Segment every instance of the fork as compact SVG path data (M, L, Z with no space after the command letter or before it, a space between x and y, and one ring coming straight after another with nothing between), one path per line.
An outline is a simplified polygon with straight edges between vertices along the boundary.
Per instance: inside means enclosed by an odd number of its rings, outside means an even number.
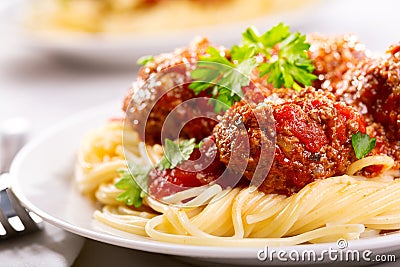
M38 222L34 220L26 209L20 204L18 200L9 188L1 191L0 194L0 221L2 229L0 229L0 240L7 239L14 237L19 236L37 231L40 229Z
M0 185L0 187L6 187L0 191L0 240L10 239L9 238L23 235L37 231L41 228L41 219L25 209L8 186L9 174L2 172L8 172L12 159L26 141L27 126L26 121L19 119L13 119L2 124L0 128L0 150L1 154L0 171L0 182L3 186Z

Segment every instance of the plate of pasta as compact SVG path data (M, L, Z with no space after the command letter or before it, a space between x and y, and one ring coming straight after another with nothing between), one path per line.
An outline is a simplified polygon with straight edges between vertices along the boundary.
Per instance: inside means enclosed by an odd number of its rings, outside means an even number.
M354 35L327 36L292 32L287 25L281 23L262 34L250 26L243 32L241 43L230 48L214 45L206 39L198 39L188 46L166 54L142 57L138 63L142 65L137 77L124 99L122 112L118 110L118 102L95 108L63 122L29 144L19 153L11 168L13 179L12 189L26 207L53 224L80 235L104 242L134 249L180 256L194 257L199 260L241 265L274 264L301 264L352 261L368 264L384 253L393 253L400 248L400 201L397 196L400 189L398 122L400 95L396 89L399 84L400 48L394 44L384 56L371 55Z

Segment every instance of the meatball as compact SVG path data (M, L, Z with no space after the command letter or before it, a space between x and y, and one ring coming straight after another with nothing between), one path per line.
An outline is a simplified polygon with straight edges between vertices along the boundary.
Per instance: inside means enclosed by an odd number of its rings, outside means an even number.
M292 99L298 95L298 92L290 88L274 88L272 84L267 83L265 76L261 78L255 75L259 74L257 72L253 72L249 85L242 88L244 95L243 97L246 101L257 104L265 101L274 102L274 100L281 101Z
M271 145L269 141L259 142L264 138L268 139L272 136L270 127L264 128L257 124L257 114L267 113L272 109L276 133L276 142L274 148L273 162L269 172L265 172L266 177L259 189L266 193L276 193L290 195L298 191L307 184L315 180L344 174L347 168L356 158L351 143L351 136L359 131L365 133L365 119L353 108L341 102L337 102L333 94L321 90L317 91L312 88L307 88L296 97L291 100L285 100L282 104L271 103L270 105L260 104L255 107L242 101L235 104L227 111L213 131L222 162L234 171L243 165L247 166L243 174L249 180L253 179L254 170L260 162L260 151L263 145ZM236 137L244 135L247 130L249 146L249 158L232 158L240 149L241 142L239 146L234 143Z
M377 139L377 144L373 152L376 154L386 154L393 157L396 161L396 168L400 168L400 67L400 45L390 47L387 57L381 58L368 58L360 62L355 68L351 69L345 74L342 82L338 85L339 99L356 108L365 116L368 123L368 133Z
M376 145L371 152L372 155L386 155L390 156L395 160L395 164L392 169L400 169L400 142L397 140L390 139L388 134L387 134L385 129L382 124L375 122L371 122L367 115L367 121L369 124L366 129L368 135L376 139ZM365 176L369 177L373 177L380 173L383 166L371 166L364 169L362 173Z
M220 122L216 126L213 131L220 156L220 161L230 168L234 172L244 173L243 175L250 180L258 167L266 173L271 165L274 154L275 138L275 126L272 111L269 106L262 103L258 104L242 101L236 103L229 109L225 113ZM247 167L244 163L247 162Z
M314 73L317 77L317 79L313 81L312 86L319 89L320 88L335 93L336 89L337 83L341 81L343 74L349 69L354 67L361 60L366 57L366 54L364 45L360 44L355 35L348 35L328 37L314 34L306 37L311 46L309 50L309 56L313 61L315 68Z
M348 71L345 76L343 81L340 85L341 99L347 103L356 107L364 114L370 117L373 122L380 123L385 129L389 139L394 140L400 139L400 45L391 48L389 56L385 58L371 58L360 62L358 66Z
M202 39L187 48L177 50L173 53L169 54L162 54L140 69L138 78L134 83L125 99L123 109L126 113L128 121L132 128L138 132L142 140L151 145L158 144L165 138L175 139L179 137L188 139L193 137L199 140L210 135L217 122L213 117L215 115L211 106L204 101L199 100L201 104L186 101L196 97L194 91L188 88L191 81L190 72L194 67L199 57L207 52L205 51L210 45L206 39ZM168 116L175 109L172 118L167 125L163 126ZM162 130L164 135L163 139L161 135ZM205 97L205 95L199 95L199 97Z

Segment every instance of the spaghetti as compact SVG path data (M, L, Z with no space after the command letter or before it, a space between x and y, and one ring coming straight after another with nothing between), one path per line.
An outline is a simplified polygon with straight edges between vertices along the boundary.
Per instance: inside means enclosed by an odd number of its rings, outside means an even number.
M143 206L137 209L129 207L115 200L122 191L113 185L119 179L118 168L127 168L123 153L122 135L123 121L110 121L103 127L87 135L78 153L77 182L82 192L93 195L103 206L102 211L98 210L93 214L96 220L120 230L149 237L153 239L168 242L196 245L231 246L254 246L269 245L273 246L294 245L308 242L315 243L336 241L340 238L351 240L360 238L365 233L378 233L383 230L400 229L400 199L396 196L400 189L400 180L394 178L400 174L390 169L395 162L388 156L372 156L356 161L348 167L347 174L316 181L307 185L297 193L290 196L268 194L246 187L239 187L222 190L217 184L201 189L198 193L188 192L189 196L196 196L192 201L196 204L203 204L210 200L208 204L195 207L191 205L171 206L150 197L145 197ZM135 132L125 129L125 139L130 141L124 145L128 157L144 164L149 164L142 155L144 144L140 142ZM383 165L385 170L376 178L367 178L355 175L363 168L375 165ZM171 202L180 202L183 198L181 192L167 198ZM149 154L159 158L159 146L155 145L150 150Z

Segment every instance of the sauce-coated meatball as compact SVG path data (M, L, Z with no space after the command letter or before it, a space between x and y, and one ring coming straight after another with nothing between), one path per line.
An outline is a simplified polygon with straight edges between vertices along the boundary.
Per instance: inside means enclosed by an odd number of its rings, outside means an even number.
M214 129L214 133L221 160L224 164L233 168L237 168L242 165L247 166L243 174L250 181L253 177L254 170L259 162L259 154L261 149L260 136L267 139L270 135L269 128L264 129L257 124L255 113L261 113L264 107L266 113L272 108L276 131L276 141L272 166L269 172L260 188L264 193L277 193L289 195L298 191L307 184L315 180L344 174L348 166L357 159L351 144L351 136L359 131L365 133L365 122L363 116L353 108L341 102L336 102L335 96L322 90L316 91L309 87L292 100L287 100L283 103L266 105L260 104L255 107L242 101L235 104L225 113L220 122ZM243 123L248 135L250 156L238 162L231 163L233 157L241 148L232 143L237 136L243 135L243 128L238 127L237 121ZM271 144L265 141L266 146ZM233 160L237 160L236 156Z

